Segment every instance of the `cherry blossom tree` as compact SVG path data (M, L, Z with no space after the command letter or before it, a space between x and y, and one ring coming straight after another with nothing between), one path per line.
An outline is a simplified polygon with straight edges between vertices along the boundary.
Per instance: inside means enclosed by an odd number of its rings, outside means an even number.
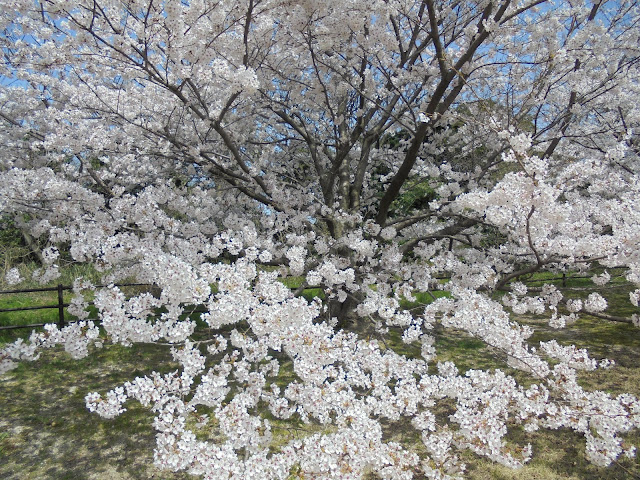
M624 319L607 313L607 301L595 291L583 301L567 299L555 285L529 289L522 279L535 272L593 272L595 285L607 284L611 269L621 267L636 289L629 298L636 308L640 300L640 108L640 5L631 1L542 1L327 0L322 2L279 0L39 0L10 0L1 9L2 46L0 211L43 245L41 281L56 278L61 255L94 265L110 284L129 278L156 285L157 292L128 297L117 287L98 288L79 278L71 311L82 320L60 330L54 324L0 352L0 372L39 355L41 349L61 344L76 359L107 341L128 345L144 342L167 342L182 371L136 378L105 394L87 394L87 408L109 419L124 411L125 402L136 400L155 412L156 464L207 478L357 478L373 470L381 478L459 478L465 469L457 454L464 448L514 468L530 459L531 447L506 442L508 429L571 428L585 437L587 459L602 467L636 450L623 444L620 435L640 425L640 403L636 397L582 389L576 371L612 367L610 360L593 360L586 351L554 342L529 343L533 329L515 322L513 314L545 314L551 327L563 328L584 312L611 320L640 323L637 315ZM459 372L452 362L438 362L435 344L438 329L452 329L484 341L505 365L503 370ZM263 412L327 427L271 451L272 427ZM423 439L420 451L389 440L382 427L407 419ZM205 411L216 417L224 442L198 440L192 420ZM399 355L385 342L393 331L421 352L420 359ZM105 338L87 317L85 293L93 292ZM437 292L432 303L421 309L404 309L416 292ZM286 359L293 363L293 380L283 389L274 380ZM456 406L444 419L435 410L446 401ZM509 368L531 377L526 387L516 381ZM197 321L206 322L208 337L194 336ZM297 277L300 287L286 288L280 277ZM195 304L207 309L199 318L187 315ZM322 292L311 301L303 295L310 286Z

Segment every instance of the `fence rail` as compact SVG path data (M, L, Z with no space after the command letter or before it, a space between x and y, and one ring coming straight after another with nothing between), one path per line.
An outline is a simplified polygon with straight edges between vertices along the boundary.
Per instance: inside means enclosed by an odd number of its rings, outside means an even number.
M64 309L70 305L62 300L64 291L74 290L72 286L66 286L59 283L56 287L36 288L9 290L0 291L0 295L7 294L43 292L57 292L57 304L27 307L0 309L0 313L48 309L58 309L58 327L62 328L68 323L73 323L65 320ZM35 323L37 324L0 326L0 331L5 330L40 327L46 325L46 323ZM153 284L135 283L126 283L122 284L112 284L117 287L136 286L144 286L153 287ZM96 287L105 287L109 285L96 285Z

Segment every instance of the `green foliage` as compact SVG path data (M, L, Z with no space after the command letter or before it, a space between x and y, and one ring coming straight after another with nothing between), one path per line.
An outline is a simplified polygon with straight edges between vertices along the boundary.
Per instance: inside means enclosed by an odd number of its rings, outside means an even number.
M0 218L0 285L4 281L4 277L10 269L28 260L32 254L29 248L24 244L20 230L16 227L15 222L10 218L5 216Z
M482 234L481 241L481 245L486 248L497 247L502 244L507 240L506 236L502 233L498 227L491 225L482 225L481 228Z
M437 198L437 194L431 185L433 181L429 178L415 177L406 182L401 193L398 197L392 204L391 209L394 214L407 215L416 210L428 210L428 204Z

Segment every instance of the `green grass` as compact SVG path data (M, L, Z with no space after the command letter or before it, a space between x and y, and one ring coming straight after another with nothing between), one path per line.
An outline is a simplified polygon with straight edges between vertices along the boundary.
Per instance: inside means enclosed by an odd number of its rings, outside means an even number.
M58 311L57 307L50 309L32 310L8 312L0 312L0 325L4 326L37 324L42 323L58 323ZM57 292L34 292L30 293L6 294L0 295L0 308L4 309L51 305L58 305ZM12 342L19 338L28 338L32 329L0 330L0 345L4 343ZM65 292L63 298L65 303L68 303L72 296L71 292ZM70 320L73 318L65 312L65 319Z
M6 312L0 312L0 326L23 325L46 323L58 323L58 300L56 291L49 292L32 292L5 294L0 294L0 309L18 308L49 305L56 305L56 308L26 311ZM0 280L0 291L36 288L52 288L58 285L71 286L76 278L83 277L95 283L100 283L100 274L91 265L79 264L67 264L62 268L60 277L46 284L40 284L32 278L32 273L40 267L35 263L21 263L18 267L23 280L19 285L7 285L3 274ZM12 342L19 338L28 339L32 329L0 330L0 345ZM63 303L68 303L74 295L71 291L66 290L63 294ZM76 319L65 311L65 320L69 321Z
M187 475L161 471L152 466L152 454L155 443L151 412L134 402L127 403L127 412L112 420L105 420L90 412L85 408L84 396L92 391L104 392L136 376L148 373L153 369L163 372L173 371L179 366L172 361L165 347L153 345L139 345L132 349L112 345L79 361L74 361L62 352L50 352L37 362L23 364L0 379L0 402L3 406L0 418L0 478L9 480L72 479L136 479L159 478L170 480L192 478Z
M289 277L279 278L279 281L289 288L293 290L297 289L303 284L304 280L304 276L291 276ZM309 301L316 297L324 299L325 297L324 293L321 288L305 288L302 292L302 296Z

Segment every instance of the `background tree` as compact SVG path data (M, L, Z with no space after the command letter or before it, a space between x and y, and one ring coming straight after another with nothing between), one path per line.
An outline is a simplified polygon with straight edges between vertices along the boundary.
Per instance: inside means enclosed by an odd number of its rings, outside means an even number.
M637 398L585 391L576 381L575 370L609 365L553 341L529 346L530 329L513 322L508 311L546 313L552 326L562 327L583 309L606 317L606 301L595 292L583 303L567 302L568 315L559 314L564 295L550 284L532 296L520 279L535 272L624 267L628 280L640 285L640 232L638 160L638 5L634 2L457 1L397 0L302 2L274 0L162 2L157 1L8 1L2 13L3 47L1 212L27 219L25 231L44 242L45 279L55 275L59 249L104 271L106 283L128 278L156 284L163 293L126 298L117 288L96 289L96 305L109 339L125 344L163 340L182 346L173 352L185 369L179 374L136 379L102 397L90 394L86 404L106 417L117 415L128 396L154 408L158 433L157 464L215 478L284 478L292 472L343 479L373 468L386 478L457 476L463 469L455 453L464 448L514 467L529 459L529 449L511 450L504 439L508 426L521 422L526 429L570 427L586 436L588 459L605 466L625 452L619 434L639 425ZM452 363L434 365L434 327L459 329L484 341L511 366L531 375L533 383L526 388L501 371L460 374ZM88 322L61 332L53 328L4 350L2 369L12 368L14 359L32 358L38 348L61 343L75 356L84 356L97 337L97 327ZM278 417L334 424L332 433L312 436L269 454L270 424L255 412L262 404ZM428 457L425 461L385 437L381 426L407 416L421 435ZM185 421L204 405L212 408L228 441L219 445L197 440ZM378 347L396 329L407 343L420 342L422 359L411 359ZM203 319L214 332L203 344L190 341L196 322L182 315L191 304L205 304ZM419 312L403 310L400 300L432 289L449 292ZM271 382L278 369L278 351L293 359L296 378L283 390ZM444 425L433 413L434 403L454 399L457 408ZM277 274L303 278L293 293L276 281ZM307 286L321 287L325 297L310 302L301 297ZM638 289L629 298L637 307Z

